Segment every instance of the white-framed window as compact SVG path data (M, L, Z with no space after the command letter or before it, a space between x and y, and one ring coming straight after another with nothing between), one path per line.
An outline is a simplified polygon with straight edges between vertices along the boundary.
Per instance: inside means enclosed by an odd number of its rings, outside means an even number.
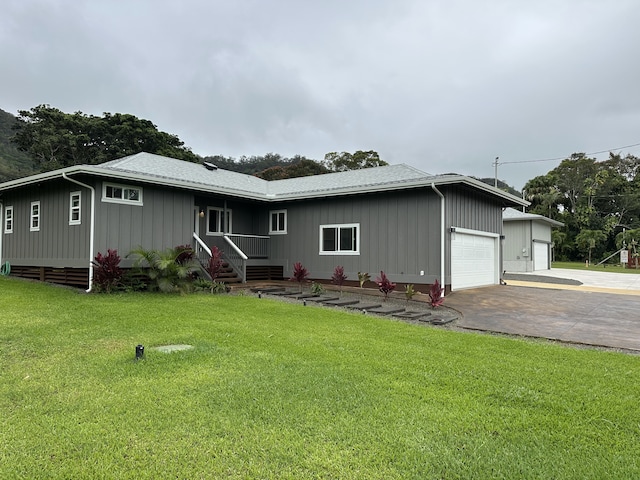
M5 206L4 231L4 233L9 234L9 233L13 233L13 206Z
M360 223L353 224L344 224L320 225L320 236L319 240L320 250L320 255L359 255L360 239Z
M142 188L126 185L107 183L103 183L102 202L133 204L142 206L143 202L143 193Z
M40 201L35 202L31 202L30 215L30 231L40 231Z
M81 191L70 192L69 209L69 225L77 225L81 224Z
M281 210L270 211L269 218L269 234L287 234L287 209Z
M217 207L207 207L207 235L221 235L224 233L232 233L232 210L228 209L226 211L226 225L224 221L224 209Z

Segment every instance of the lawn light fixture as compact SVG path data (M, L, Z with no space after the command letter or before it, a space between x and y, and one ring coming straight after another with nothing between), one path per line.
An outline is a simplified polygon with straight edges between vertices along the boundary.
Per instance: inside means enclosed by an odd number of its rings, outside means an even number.
M139 360L143 358L144 354L144 346L140 344L136 346L135 353L136 360Z
M262 293L260 290L258 293L258 298L262 298Z
M303 300L303 306L307 306L307 304L306 300Z

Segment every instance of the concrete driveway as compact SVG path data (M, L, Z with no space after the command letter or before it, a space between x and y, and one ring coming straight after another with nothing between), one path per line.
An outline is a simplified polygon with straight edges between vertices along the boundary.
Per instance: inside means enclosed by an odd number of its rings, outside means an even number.
M464 290L451 293L446 299L446 305L462 313L462 317L458 322L459 327L477 330L544 338L574 343L640 351L640 275L558 269L549 271L517 275L517 279L508 279L506 285Z

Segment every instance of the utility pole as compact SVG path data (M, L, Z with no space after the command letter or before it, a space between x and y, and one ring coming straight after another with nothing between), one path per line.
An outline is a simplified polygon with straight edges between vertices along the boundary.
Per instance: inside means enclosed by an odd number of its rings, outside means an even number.
M499 157L496 157L494 163L492 164L495 168L495 174L494 187L497 188L498 186L498 168L499 162L498 164Z

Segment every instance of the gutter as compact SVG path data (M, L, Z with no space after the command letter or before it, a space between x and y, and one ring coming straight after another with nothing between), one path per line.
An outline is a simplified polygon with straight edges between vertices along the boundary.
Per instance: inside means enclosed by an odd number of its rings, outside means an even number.
M440 261L441 286L442 290L442 298L446 297L445 296L445 198L443 194L437 189L434 182L432 182L431 187L433 190L441 199L440 204L440 249L441 250L440 255L441 260Z
M62 173L62 178L66 180L81 186L90 190L91 194L91 210L90 223L89 268L89 285L86 292L90 294L93 284L94 264L93 266L94 252L95 224L95 188L74 179L68 177L64 171Z

